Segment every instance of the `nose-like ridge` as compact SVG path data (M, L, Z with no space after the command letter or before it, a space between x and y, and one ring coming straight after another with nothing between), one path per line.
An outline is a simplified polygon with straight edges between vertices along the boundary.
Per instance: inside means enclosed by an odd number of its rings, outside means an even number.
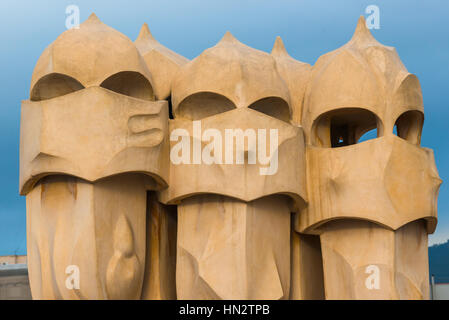
M165 138L164 129L161 125L161 120L159 115L135 115L130 117L128 121L128 127L131 133L129 139L132 146L140 145L148 147L153 147L161 144Z

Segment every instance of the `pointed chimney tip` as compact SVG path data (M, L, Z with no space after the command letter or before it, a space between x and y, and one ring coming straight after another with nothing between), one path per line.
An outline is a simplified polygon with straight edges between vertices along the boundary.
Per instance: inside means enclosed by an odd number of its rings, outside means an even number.
M271 53L273 55L288 55L288 54L282 39L280 36L277 36L273 47Z
M220 42L238 42L238 40L232 35L230 31L227 31L223 37Z
M100 22L100 20L94 12L92 12L88 18L87 21L96 22Z
M372 35L366 24L365 17L362 15L358 18L358 22L355 31L351 40L351 42L358 41L367 41L371 42L373 41L377 42L373 36Z
M137 40L141 40L145 39L150 40L155 40L151 32L147 23L144 23L142 26L139 34Z

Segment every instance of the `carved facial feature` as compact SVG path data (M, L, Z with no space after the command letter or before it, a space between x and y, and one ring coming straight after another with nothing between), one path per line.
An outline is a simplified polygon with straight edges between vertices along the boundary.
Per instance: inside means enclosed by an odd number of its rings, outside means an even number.
M358 143L359 139L366 133L374 129L379 133L383 132L383 125L379 118L372 112L362 108L344 108L330 111L320 116L315 122L312 131L312 145L322 147L340 147Z
M91 87L51 99L39 101L25 101L22 106L21 147L22 158L21 165L21 184L22 192L26 192L42 174L49 173L69 174L90 181L94 181L115 174L127 172L149 172L160 180L165 181L167 173L159 169L159 164L164 155L166 136L168 128L168 107L165 101L152 102L126 96L101 87Z

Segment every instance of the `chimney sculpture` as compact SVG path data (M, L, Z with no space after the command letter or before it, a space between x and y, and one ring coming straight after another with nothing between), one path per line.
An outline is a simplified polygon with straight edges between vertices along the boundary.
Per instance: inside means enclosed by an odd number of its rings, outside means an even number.
M27 198L27 241L30 284L34 299L139 299L141 295L145 264L147 190L159 190L167 187L168 175L168 105L166 101L155 101L151 76L142 57L132 41L122 34L103 24L94 14L78 28L66 31L43 52L35 68L32 79L30 99L22 103L20 163L20 190ZM66 284L71 271L79 278L79 290L76 284Z
M319 58L313 68L305 95L302 123L307 136L307 175L309 202L306 209L298 214L295 227L299 233L320 234L324 273L325 294L327 299L421 299L429 297L427 234L433 232L436 226L437 194L441 182L436 169L432 150L419 147L424 116L421 89L417 77L407 72L394 48L383 46L374 39L361 16L353 37L346 45ZM357 143L365 132L377 128L377 139ZM398 135L393 134L395 126Z

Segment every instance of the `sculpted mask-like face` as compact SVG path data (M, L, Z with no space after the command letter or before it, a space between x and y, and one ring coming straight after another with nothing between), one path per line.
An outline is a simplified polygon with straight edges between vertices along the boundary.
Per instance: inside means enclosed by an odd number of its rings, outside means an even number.
M216 46L203 52L199 57L181 69L173 84L173 110L176 119L170 122L171 158L171 179L169 188L161 194L166 201L177 201L190 195L201 193L216 193L249 201L272 194L288 194L301 206L305 197L304 138L302 128L292 125L292 113L289 90L276 70L274 58L267 54L244 45L228 33ZM180 175L189 181L179 179Z
M307 133L308 147L309 207L306 214L299 215L299 231L310 231L327 221L342 218L353 218L371 221L395 230L414 220L423 219L428 220L428 231L432 233L436 225L436 200L440 181L435 165L432 150L420 147L421 133L424 117L420 84L416 76L409 74L401 62L394 48L383 46L373 38L361 18L353 38L344 46L321 57L314 66L306 94L303 125ZM377 138L368 141L358 142L366 132L377 129ZM396 126L397 136L393 132Z
M44 51L35 68L31 88L31 98L22 105L20 186L22 194L27 194L27 215L30 280L34 298L140 299L145 264L146 192L163 188L167 185L168 169L168 145L166 141L168 126L168 106L166 101L154 101L151 76L138 50L128 38L103 24L93 15L77 29L68 30Z

